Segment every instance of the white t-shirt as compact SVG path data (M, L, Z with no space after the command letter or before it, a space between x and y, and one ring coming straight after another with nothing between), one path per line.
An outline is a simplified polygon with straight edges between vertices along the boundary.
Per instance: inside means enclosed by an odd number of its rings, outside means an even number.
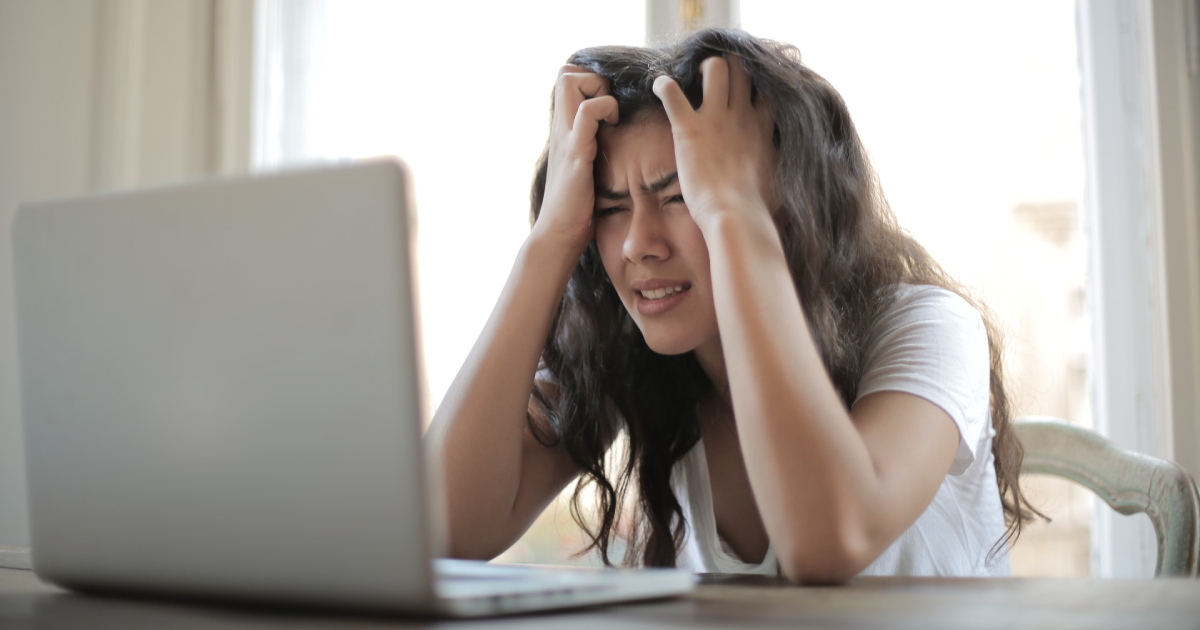
M857 398L879 391L900 391L920 396L939 406L952 418L959 431L958 450L950 470L931 503L913 525L860 574L873 575L1009 576L1007 549L1003 545L988 565L985 558L1006 529L993 464L989 395L990 360L986 332L980 314L959 296L940 287L901 285L894 305L882 314L872 330ZM677 564L697 572L777 574L779 570L773 545L769 545L764 561L756 564L741 562L718 535L703 440L676 465L671 481L688 521L686 540Z

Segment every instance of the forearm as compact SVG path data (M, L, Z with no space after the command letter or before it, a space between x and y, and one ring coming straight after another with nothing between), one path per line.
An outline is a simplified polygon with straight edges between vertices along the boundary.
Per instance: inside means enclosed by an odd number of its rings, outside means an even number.
M426 438L433 454L441 460L452 541L468 541L475 546L490 547L488 538L502 535L513 514L522 478L522 449L528 406L540 355L575 260L531 237L520 251L505 286L485 326L440 405Z
M930 504L948 471L959 435L952 418L933 402L905 392L883 391L864 396L848 413L826 370L806 322L769 209L781 207L771 180L781 165L775 148L809 139L797 136L780 140L785 126L775 124L771 100L752 98L754 83L737 54L707 57L701 64L703 99L698 110L674 79L660 75L653 84L670 120L681 193L706 243L722 355L705 352L708 359L720 359L728 382L742 453L754 497L784 572L792 579L830 581L851 578L910 526ZM705 366L719 382L717 360ZM804 175L789 167L789 180Z
M852 575L874 546L869 530L870 513L880 489L869 451L852 423L826 371L802 311L777 234L767 212L735 214L727 213L702 225L709 251L715 305L739 438L746 457L747 471L766 529L785 567L792 565L812 570L814 575L836 575L842 566Z

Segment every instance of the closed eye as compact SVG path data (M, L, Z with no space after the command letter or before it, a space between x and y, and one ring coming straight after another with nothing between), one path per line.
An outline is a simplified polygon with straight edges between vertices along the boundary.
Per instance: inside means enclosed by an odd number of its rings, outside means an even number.
M664 205L668 204L677 203L683 203L685 202L681 193L676 195L672 196L665 200Z
M609 216L625 209L625 208L618 206L613 206L615 207L596 208L593 215L597 218L602 218Z

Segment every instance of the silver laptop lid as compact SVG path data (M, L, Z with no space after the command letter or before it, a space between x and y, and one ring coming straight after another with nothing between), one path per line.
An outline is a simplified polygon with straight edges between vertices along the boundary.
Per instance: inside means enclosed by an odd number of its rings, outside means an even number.
M412 277L409 183L401 163L385 162L186 185L23 205L13 219L19 352L34 567L41 577L66 586L305 601L322 604L411 608L430 599L431 528L427 522L420 440L421 388Z

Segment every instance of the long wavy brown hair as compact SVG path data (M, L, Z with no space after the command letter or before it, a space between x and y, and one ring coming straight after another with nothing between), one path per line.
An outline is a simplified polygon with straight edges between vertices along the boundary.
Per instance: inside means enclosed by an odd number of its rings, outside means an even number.
M887 203L842 98L827 81L801 63L799 50L787 44L760 39L739 30L703 30L675 45L658 48L607 46L580 50L567 61L607 78L623 122L663 106L651 90L654 79L663 73L674 78L696 108L702 100L700 62L713 55L737 56L752 79L753 96L770 102L774 116L776 153L772 186L782 206L774 216L795 288L824 364L847 410L853 402L864 371L865 345L874 322L893 302L898 284L935 285L953 291L973 304L984 317L990 349L990 403L995 471L1007 526L988 558L1019 535L1023 524L1037 514L1027 503L1017 481L1024 450L1010 426L1012 412L1004 384L1000 335L990 312L952 279L911 236L901 229ZM670 482L673 467L700 439L698 405L714 389L692 353L669 357L651 351L608 280L594 241L581 257L569 281L544 348L541 369L555 386L552 394L535 387L529 425L543 445L563 445L583 474L571 502L571 514L592 541L581 553L596 550L607 565L633 483L637 486L624 563L674 567L688 523ZM538 220L547 176L547 153L541 154L532 189L532 221ZM629 449L616 465L605 465L613 435L623 430ZM589 487L596 492L596 515L586 514L582 500Z

